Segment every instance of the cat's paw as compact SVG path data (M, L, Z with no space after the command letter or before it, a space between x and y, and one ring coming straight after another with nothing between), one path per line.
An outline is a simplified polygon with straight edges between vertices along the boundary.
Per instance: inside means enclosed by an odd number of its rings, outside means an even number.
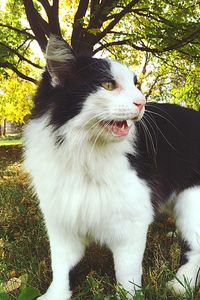
M195 288L195 279L190 279L190 280L183 275L181 276L176 277L167 283L167 288L173 293L178 295L182 295L187 294L187 293Z
M56 295L50 295L47 291L47 293L35 299L38 300L71 300L71 296L72 294L71 292L67 293L67 296L66 293L64 297L58 294Z
M185 283L183 283L175 278L173 279L167 283L167 287L173 294L182 295L180 294L185 294L186 292L186 288L184 284Z

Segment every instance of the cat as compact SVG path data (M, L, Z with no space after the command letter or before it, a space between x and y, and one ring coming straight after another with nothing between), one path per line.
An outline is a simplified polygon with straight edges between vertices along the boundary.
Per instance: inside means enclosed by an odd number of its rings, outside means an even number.
M146 241L147 231L162 203L173 200L177 226L189 247L185 264L180 267L174 279L167 284L178 293L184 293L185 289L180 282L186 280L192 289L200 280L198 273L200 263L200 112L171 104L147 103L145 97L137 87L135 74L125 65L114 60L89 57L77 57L67 43L53 34L49 40L46 52L47 67L43 75L35 97L35 106L30 120L24 129L25 151L25 166L29 170L34 188L39 199L50 241L53 280L46 293L37 300L69 300L72 294L69 283L69 272L82 258L88 241L92 240L105 245L112 251L117 282L128 291L127 297L131 298L141 286L142 264Z

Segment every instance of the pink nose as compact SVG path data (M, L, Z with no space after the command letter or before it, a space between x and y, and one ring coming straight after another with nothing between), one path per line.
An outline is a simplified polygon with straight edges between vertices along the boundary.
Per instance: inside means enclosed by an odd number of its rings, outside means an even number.
M140 111L144 106L145 104L145 100L141 100L137 99L139 100L134 100L133 104L139 108Z

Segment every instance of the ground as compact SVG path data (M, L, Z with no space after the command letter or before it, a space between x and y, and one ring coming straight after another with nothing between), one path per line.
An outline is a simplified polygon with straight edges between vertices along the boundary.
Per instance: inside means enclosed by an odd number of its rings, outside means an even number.
M28 176L22 169L22 145L0 146L0 254L0 300L14 299L23 300L33 300L33 293L44 292L50 282L51 275L48 240L45 231L41 213L39 211L36 198L28 187ZM172 278L178 267L180 254L180 238L175 229L173 218L166 215L161 215L156 221L149 230L147 246L144 259L143 293L146 300L200 300L200 291L193 293L189 290L186 297L173 296L166 288L166 282ZM83 260L76 269L73 276L74 286L74 295L72 300L107 300L116 299L115 294L115 285L112 255L106 248L101 248L97 245L92 245L87 251L86 255ZM19 297L26 286L34 288L29 290L29 297ZM121 291L121 299L125 300L124 291ZM138 296L136 300L143 300L144 296ZM1 294L3 290L8 292Z

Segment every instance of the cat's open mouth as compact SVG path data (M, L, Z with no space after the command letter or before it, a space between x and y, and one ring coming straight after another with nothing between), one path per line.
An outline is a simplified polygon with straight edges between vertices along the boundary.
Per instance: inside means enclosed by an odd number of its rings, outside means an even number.
M112 135L116 137L120 137L127 136L131 127L133 123L133 121L129 120L115 121L117 120L113 120L109 121L102 121L101 123L105 128L107 130L112 133Z

